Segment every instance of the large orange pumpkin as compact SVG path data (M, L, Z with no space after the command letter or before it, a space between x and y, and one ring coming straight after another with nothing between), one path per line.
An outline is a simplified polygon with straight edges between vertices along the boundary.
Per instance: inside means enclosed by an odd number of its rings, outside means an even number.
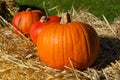
M12 21L12 25L15 27L24 34L25 34L25 35L29 33L30 26L35 22L39 20L41 17L42 16L46 14L42 11L40 10L25 10L27 11L23 11L18 13L14 16ZM16 31L15 31L16 33L18 32Z
M90 25L80 22L73 22L69 20L71 19L65 19L67 18L65 17L70 18L65 15L62 18L62 19L61 23L57 22L52 23L43 28L43 29L39 35L38 38L37 43L37 47L38 53L42 62L46 65L50 67L63 70L64 69L66 69L65 66L71 67L72 66L77 69L81 70L86 69L86 68L91 66L95 61L98 56L99 52L99 39L95 31Z

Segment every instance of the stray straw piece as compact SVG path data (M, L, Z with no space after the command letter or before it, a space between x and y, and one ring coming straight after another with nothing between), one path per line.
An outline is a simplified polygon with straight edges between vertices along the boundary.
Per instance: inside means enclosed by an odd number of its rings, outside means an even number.
M77 80L79 80L77 73L76 74L75 69L72 62L70 58L69 57L69 61L72 68L72 70Z
M6 20L1 16L0 15L0 19L7 25L9 25L6 27L10 26L9 29L13 30L13 29L17 31L23 38L23 40L24 38L27 42L28 40L23 33L20 32L17 28L12 25Z
M113 34L117 37L116 33L114 31L108 21L104 15L103 16L103 17L107 25L111 30Z

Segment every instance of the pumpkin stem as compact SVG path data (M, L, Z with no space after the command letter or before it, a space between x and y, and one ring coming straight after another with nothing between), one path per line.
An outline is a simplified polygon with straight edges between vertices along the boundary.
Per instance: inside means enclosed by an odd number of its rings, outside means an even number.
M63 13L61 19L60 24L65 24L71 22L70 14L67 12L68 13Z
M41 23L42 21L42 23L47 21L48 20L46 16L42 16L40 20Z
M28 11L33 10L31 8L27 8L26 11Z

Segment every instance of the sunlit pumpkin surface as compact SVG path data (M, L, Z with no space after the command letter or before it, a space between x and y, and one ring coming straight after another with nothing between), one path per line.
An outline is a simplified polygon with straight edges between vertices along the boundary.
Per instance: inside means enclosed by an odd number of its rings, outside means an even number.
M56 22L57 23L52 23L44 28L43 29L39 35L37 43L37 48L40 58L44 64L45 63L48 66L53 68L62 69L60 70L66 69L65 66L69 67L73 66L78 69L80 70L85 69L93 64L97 57L99 52L99 40L97 35L94 29L90 26L86 24L78 22L73 22L65 24L61 24Z
M29 32L30 27L34 22L38 21L41 17L41 16L45 15L42 11L38 10L32 10L28 11L25 11L17 13L14 17L12 21L12 25L22 32L24 34L28 34ZM17 32L17 31L16 30L16 32Z

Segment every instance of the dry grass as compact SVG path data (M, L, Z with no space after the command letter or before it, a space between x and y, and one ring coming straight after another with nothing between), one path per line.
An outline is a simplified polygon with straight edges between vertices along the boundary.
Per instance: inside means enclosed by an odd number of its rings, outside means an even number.
M73 68L70 68L71 69L69 72L65 71L62 71L50 68L44 65L40 60L37 54L36 48L30 40L28 39L27 44L25 39L19 35L16 35L9 27L5 27L5 28L0 27L0 71L0 80L120 80L120 22L119 18L115 20L116 21L112 24L110 24L107 20L103 14L104 21L99 20L98 18L87 12L83 11L76 12L74 9L71 12L72 16L71 16L74 21L81 21L90 24L95 29L99 36L100 40L100 54L93 66L85 70L81 71L79 71ZM3 23L3 24L7 25L3 19L0 19ZM66 66L66 68L69 68L69 67Z

